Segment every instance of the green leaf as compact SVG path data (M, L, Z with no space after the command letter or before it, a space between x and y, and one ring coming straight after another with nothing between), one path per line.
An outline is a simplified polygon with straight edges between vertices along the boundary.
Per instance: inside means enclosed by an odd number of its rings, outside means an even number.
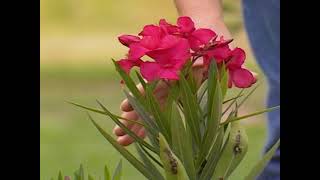
M106 132L96 123L90 115L89 113L88 115L90 119L94 125L99 131L114 148L124 157L140 172L147 178L149 179L153 179L154 177L144 165L137 159L126 149L122 146L115 140Z
M268 163L272 158L276 151L280 145L280 139L278 139L278 140L272 147L264 156L252 169L249 174L245 177L245 180L252 180L256 178L263 170L266 167Z
M177 85L175 84L176 85L172 85L169 90L168 96L164 107L164 111L165 115L169 121L168 123L170 123L171 116L172 110L172 105L175 100L179 98L179 96L178 98L180 91L179 93L179 89Z
M215 61L212 61L210 67L209 71L208 84L207 108L207 113L206 111L207 116L206 121L206 126L207 126L202 147L208 151L208 147L210 147L212 142L215 138L214 137L217 132L218 125L220 120L222 101L222 94L220 84L217 77L217 69Z
M223 104L225 104L229 102L239 98L243 96L243 94L239 94L235 97L233 97L229 99L224 101ZM243 88L242 90L244 90Z
M106 164L104 168L104 180L111 180L110 173L108 168Z
M59 171L58 180L63 180L63 176L61 171Z
M146 85L147 87L145 80L143 79L138 71L135 71L137 78L138 76L139 81L144 89L146 89Z
M126 96L127 97L130 104L133 108L138 114L139 116L148 127L152 129L151 130L150 132L153 132L157 130L158 128L157 126L144 107L136 98L131 95L125 90L124 91L124 92ZM157 133L159 132L154 132Z
M180 74L180 82L179 80L182 95L181 99L185 116L185 120L187 124L187 125L190 129L195 142L198 145L200 145L201 139L200 127L200 123L202 118L200 112L200 107L198 103L197 102L196 95L191 93L192 92L186 80L182 74Z
M203 152L200 154L205 155L209 151L217 134L221 118L222 104L222 95L220 85L217 81L215 93L212 99L208 99L208 103L212 104L211 107L211 109L208 109L207 126L204 141L203 140L201 151Z
M172 109L172 116L170 120L171 122L172 145L172 149L182 162L185 168L188 170L187 173L190 179L196 179L196 173L194 165L194 159L192 149L191 139L189 139L185 128L184 123L180 115L180 113L176 103L173 103L171 107Z
M239 104L239 107L241 107L241 105L252 95L250 94L254 94L252 93L261 85L259 84L258 84L245 96Z
M198 103L200 106L202 115L204 118L207 113L207 109L208 109L207 105L208 97L208 80L205 80L200 87L197 92L197 97Z
M192 94L195 94L197 90L197 86L196 81L194 77L193 71L191 69L187 75L187 78L186 79L192 92Z
M240 163L242 161L246 154L248 149L248 138L244 128L242 126L239 122L234 122L231 124L231 128L228 140L225 147L222 152L219 158L218 163L216 167L213 175L213 179L227 179L229 176Z
M218 81L217 74L217 69L215 61L212 61L210 65L208 79L208 103L207 101L208 110L210 111L212 107L213 102L213 98L215 94L216 88L217 90L216 86Z
M201 85L198 90L197 92L197 96L198 102L199 103L201 102L204 96L204 95L208 88L208 80L205 80Z
M116 69L122 78L128 88L134 96L134 97L138 98L139 101L142 100L142 95L138 89L135 83L132 79L119 65L113 58L112 61L113 61L116 68Z
M160 133L159 134L160 154L160 158L163 164L166 175L166 180L189 180L186 170L180 160L172 151L164 136Z
M84 106L76 103L71 102L67 102L78 107L80 107L84 109L88 110L92 112L98 113L100 114L109 116L110 115L106 113L106 112L96 109ZM111 114L115 117L119 119L125 120L126 121L130 121L128 122L138 124L147 128L145 124L141 123L138 121L134 120L130 120L114 114L113 115L110 111L110 114Z
M97 100L97 102L108 116L123 130L131 137L137 142L142 145L144 146L155 153L157 153L158 155L159 151L158 150L146 142L141 138L138 136L133 132L125 125L110 113L110 111L108 111L104 105Z
M272 111L276 109L280 108L280 106L274 106L276 107L268 108L266 109L261 111L257 111L257 112L246 115L240 117L236 117L222 123L220 124L223 125L224 125L228 123L237 121L248 118L254 116L264 113Z
M155 98L153 94L153 93L150 88L147 88L146 91L146 101L148 102L150 109L151 107L151 112L154 119L157 125L158 126L160 131L164 136L168 138L171 137L170 127L168 123L169 122L163 112L161 111L160 106L158 102Z
M214 170L218 161L221 147L224 136L224 132L223 128L220 128L215 140L214 141L213 147L211 149L208 155L208 157L204 166L203 168L202 166L203 162L199 162L202 163L198 165L202 165L197 168L199 168L200 180L206 180L211 178L214 172Z
M94 177L93 176L89 174L88 176L88 180L94 180Z
M224 111L222 114L222 116L228 111L237 100L242 94L244 90L243 88L238 94L228 106Z
M84 172L82 164L81 164L79 169L74 172L74 179L77 180L84 180Z
M227 92L228 86L228 82L229 74L227 68L226 68L224 63L223 62L221 69L222 69L221 76L222 77L221 80L221 86L222 98L223 100Z
M140 144L139 146L147 156L160 166L162 169L163 167L163 165L154 157L142 146Z
M137 112L139 116L146 125L148 125L149 128L147 128L147 134L151 142L156 148L157 149L159 149L159 144L157 138L159 130L159 129L152 118L151 118L149 114L141 104L132 96L126 91L123 92L126 94L126 95L130 104L132 105L133 109Z
M145 166L149 168L150 172L158 179L155 180L164 180L164 178L159 171L150 160L147 155L146 155L142 149L143 148L135 143L135 146L139 155L141 158Z
M121 180L122 172L122 160L120 160L113 174L112 180Z

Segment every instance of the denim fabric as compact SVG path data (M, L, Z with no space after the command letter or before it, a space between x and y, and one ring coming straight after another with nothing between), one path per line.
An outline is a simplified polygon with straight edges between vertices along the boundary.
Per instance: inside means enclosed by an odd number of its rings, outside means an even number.
M270 107L280 105L280 0L243 0L243 12L245 25L250 43L258 64L259 64L267 78L269 87L268 92L267 106ZM280 136L280 110L276 110L268 113L268 137L264 152L268 150L276 141ZM280 146L275 155L261 175L259 176L258 180L280 180Z

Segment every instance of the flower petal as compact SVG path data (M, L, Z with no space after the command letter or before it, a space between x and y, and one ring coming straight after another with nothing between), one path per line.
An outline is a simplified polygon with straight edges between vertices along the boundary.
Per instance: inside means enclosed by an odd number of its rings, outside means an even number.
M184 33L190 33L194 31L195 29L194 23L190 17L184 16L183 17L179 17L177 21L177 24L180 29L181 32Z
M118 61L117 62L121 68L122 69L123 69L128 75L130 71L134 65L134 62L130 60L126 59L122 59Z
M147 49L140 44L138 43L134 43L130 45L129 48L130 48L128 58L130 59L134 59L132 60L138 59L145 55L145 53L149 50Z
M196 52L197 51L199 50L201 45L203 45L203 44L200 40L195 37L191 36L189 36L188 39L190 46L191 49Z
M160 74L159 75L161 79L177 80L179 79L177 72L177 70L172 68L163 68L160 70Z
M213 31L209 29L201 28L200 28L196 30L190 34L197 39L203 44L207 44L212 38L216 36L216 33Z
M146 54L150 57L152 58L162 66L168 67L169 66L174 66L178 64L180 66L185 63L188 58L190 58L190 51L189 44L187 40L183 38L180 38L178 42L173 46L169 48L165 49L159 49L152 51L148 51Z
M169 48L173 46L179 42L180 38L177 37L172 35L168 35L164 36L161 40L161 44L160 42L159 48L166 49L164 48Z
M158 64L155 62L143 62L142 64L141 62L140 71L142 76L148 81L152 81L158 79L159 79L160 68L159 64Z
M208 50L204 56L204 59L206 63L210 63L212 58L214 58L216 62L216 63L220 63L225 60L229 58L231 50L230 50L228 46L224 46L220 47L217 47L211 50Z
M146 48L150 50L156 49L159 46L160 40L158 37L154 36L144 36L140 42L141 45Z
M118 37L118 39L120 42L121 43L126 46L128 47L131 45L129 44L135 43L140 41L140 38L138 36L128 35L122 35Z
M227 64L227 67L230 69L237 69L241 67L244 63L246 56L245 51L243 49L239 48L235 48L235 49L231 51L230 56L231 54L231 58Z
M146 25L145 27L144 25L143 31L140 32L139 35L144 36L150 36L159 37L159 39L162 35L162 32L160 27L159 26L151 25Z
M240 88L247 88L251 86L255 81L255 79L251 72L246 69L243 69L241 68L231 72L231 76L233 84L237 87Z
M160 28L166 33L169 34L173 34L178 32L178 27L174 25L170 24L164 19L160 19L159 24Z

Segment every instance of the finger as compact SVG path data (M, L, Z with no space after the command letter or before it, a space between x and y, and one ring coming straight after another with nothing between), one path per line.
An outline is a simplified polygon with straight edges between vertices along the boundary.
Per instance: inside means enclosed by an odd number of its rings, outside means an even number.
M195 66L192 68L194 77L196 82L197 87L200 87L203 81L204 75L204 70L203 66Z
M129 99L124 99L126 100L123 100L120 106L120 109L123 111L128 112L133 110L133 109L128 100ZM140 82L137 86L138 89L141 94L144 95L144 90L142 85L141 84Z
M131 105L129 103L128 99L125 99L121 102L120 109L125 112L133 111L133 109Z
M132 120L138 120L139 118L139 117L136 113L135 111L130 111L132 112L124 112L121 116L121 117ZM126 134L124 130L120 127L117 124L113 130L113 133L117 136L122 136ZM125 120L121 120L121 121L124 125L130 129L131 129L134 124L135 123L131 122Z
M123 146L127 146L134 142L134 140L130 135L126 134L126 135L118 137L117 140L118 143ZM140 132L141 128L142 129L144 128L140 125L136 124L132 127L131 131L132 129L132 133L133 132L139 136L139 135L143 135L143 132Z
M146 132L144 127L142 127L137 134L140 138L144 139L146 136Z

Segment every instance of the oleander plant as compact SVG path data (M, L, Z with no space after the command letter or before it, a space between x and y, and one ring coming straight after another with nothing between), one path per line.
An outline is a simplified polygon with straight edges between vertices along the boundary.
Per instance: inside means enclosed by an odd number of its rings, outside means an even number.
M227 179L238 167L248 151L248 139L245 129L240 122L250 117L271 111L280 107L278 106L245 115L239 116L237 111L244 103L257 87L257 79L251 71L244 67L246 56L245 51L240 48L231 49L229 45L231 41L218 36L213 30L204 28L196 28L191 18L184 16L177 19L176 25L169 23L162 18L157 25L146 25L138 35L119 35L119 41L129 49L125 58L118 60L113 60L115 67L121 78L122 89L132 107L139 116L140 120L136 121L124 118L109 111L107 107L97 100L98 108L89 107L72 102L72 104L82 108L88 112L88 116L92 123L111 145L139 172L147 179L154 180L220 180ZM135 140L134 145L138 153L132 153L127 148L122 146L94 120L90 113L96 113L104 115L120 127ZM272 157L275 151L280 145L280 138L276 143L254 167L247 176L240 179L251 180L255 179L264 168ZM146 133L146 139L133 132L123 123L125 120L143 127ZM112 178L105 167L105 179L121 179L121 163L119 163ZM159 101L155 92L159 86L166 86L167 95L163 101ZM75 180L98 179L90 175L85 176L82 167L74 175ZM231 88L241 88L240 92L234 97L226 99L226 95ZM202 68L199 81L199 72L195 73L192 68L198 63ZM60 173L58 177L59 180L71 178ZM138 82L144 93L136 86ZM247 92L247 88L252 87L251 90Z

